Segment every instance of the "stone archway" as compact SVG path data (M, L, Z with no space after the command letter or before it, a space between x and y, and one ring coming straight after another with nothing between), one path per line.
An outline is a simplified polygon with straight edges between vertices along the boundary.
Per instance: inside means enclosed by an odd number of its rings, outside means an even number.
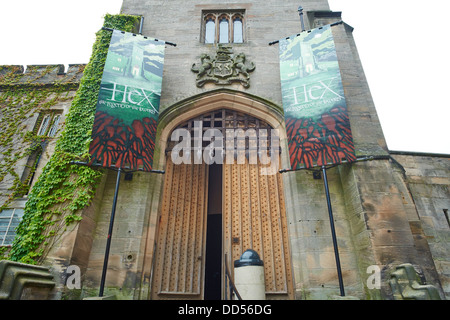
M159 123L160 133L157 141L158 149L162 151L166 150L170 135L175 128L190 119L194 118L211 111L221 109L235 110L265 121L272 129L279 129L280 139L280 144L284 145L286 138L284 119L282 108L266 100L238 91L223 89L219 89L186 99L167 108L162 111L159 118ZM288 155L282 152L281 157L281 167L290 167ZM158 167L165 168L166 157L161 153L159 160Z
M203 299L206 294L205 276L207 265L207 255L208 230L213 226L211 217L220 214L218 229L221 233L222 260L232 269L233 262L247 249L255 249L259 252L266 264L265 271L266 289L267 297L292 298L293 294L292 274L282 179L279 173L272 175L260 175L261 163L251 164L248 158L241 164L222 164L219 171L205 164L184 164L174 165L170 159L170 146L168 142L171 133L174 129L182 127L192 127L192 123L196 120L212 127L226 128L231 122L249 127L280 127L283 122L273 107L245 96L228 92L216 92L182 105L175 110L167 110L161 124L166 123L160 137L161 150L165 150L165 174L155 242L155 255L153 265L151 299ZM218 171L220 176L220 185L211 179ZM224 277L221 275L222 290L221 297L224 298ZM212 204L214 198L217 202L217 194L220 194L220 205ZM222 262L220 274L224 275L224 267Z

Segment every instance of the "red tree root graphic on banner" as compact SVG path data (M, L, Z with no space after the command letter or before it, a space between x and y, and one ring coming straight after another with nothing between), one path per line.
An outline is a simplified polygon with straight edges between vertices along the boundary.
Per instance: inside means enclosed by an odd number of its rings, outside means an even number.
M344 159L351 162L356 160L349 120L346 108L341 106L337 106L332 108L328 113L324 113L318 121L304 118L300 119L290 118L286 118L286 128L289 145L290 163L293 170L304 167L309 168L316 165L319 166L335 163L340 163Z
M155 120L147 117L140 120L134 120L130 126L126 125L120 120L108 115L107 113L100 111L96 113L92 136L92 140L89 151L92 157L92 162L98 162L104 167L129 167L132 169L142 168L146 172L152 170L153 154L154 149L157 124Z

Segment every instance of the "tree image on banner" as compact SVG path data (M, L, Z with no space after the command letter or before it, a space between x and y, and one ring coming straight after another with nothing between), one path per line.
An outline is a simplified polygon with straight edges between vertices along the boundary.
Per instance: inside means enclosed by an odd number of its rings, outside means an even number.
M347 111L343 106L337 106L332 108L329 112L322 114L321 119L316 122L310 118L297 119L291 118L286 118L286 125L287 137L289 142L289 151L291 167L297 169L303 166L307 168L313 167L315 163L320 166L323 165L340 163L343 158L353 162L355 159L351 130L350 129Z
M105 64L96 110L90 147L91 163L96 163L105 167L128 168L126 169L150 171L152 167L160 100L164 57L164 42L137 35L114 30Z
M329 25L295 36L280 40L280 69L282 96L291 165L292 170L330 164L338 164L345 160L351 162L356 160L346 102L331 29Z
M125 124L122 120L115 118L107 113L102 111L97 111L95 116L96 120L94 123L92 136L93 140L90 150L91 154L99 160L103 167L110 167L113 165L116 167L126 165L133 169L141 168L145 171L149 171L152 169L153 153L155 142L157 123L154 118L147 117L140 120L134 120L130 126Z

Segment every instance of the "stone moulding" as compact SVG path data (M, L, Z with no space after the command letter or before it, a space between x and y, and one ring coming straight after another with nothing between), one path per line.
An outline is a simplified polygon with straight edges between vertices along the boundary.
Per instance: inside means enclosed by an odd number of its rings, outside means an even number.
M389 282L395 300L441 300L438 290L435 286L424 284L419 275L412 264L406 263L396 267L396 270L392 272Z
M47 299L50 292L55 286L56 284L53 277L48 268L41 266L30 265L6 260L2 260L0 263L0 300L46 299Z
M247 61L246 55L242 53L232 56L233 52L231 46L219 45L214 58L213 58L208 54L202 54L200 57L201 63L194 63L191 68L191 71L197 73L196 83L197 87L201 87L208 82L212 82L218 85L228 85L234 82L240 82L244 88L248 88L250 85L250 75L249 73L255 70L255 63Z

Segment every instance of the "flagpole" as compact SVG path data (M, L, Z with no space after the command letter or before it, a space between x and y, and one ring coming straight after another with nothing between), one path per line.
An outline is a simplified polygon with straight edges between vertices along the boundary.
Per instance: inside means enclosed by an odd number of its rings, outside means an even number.
M120 179L122 169L119 167L117 172L116 184L114 196L112 209L111 213L109 229L108 233L106 246L102 274L101 280L100 284L99 297L103 297L105 283L106 275L108 264L110 247L113 228L116 208L118 193L119 189Z
M333 216L330 196L327 177L326 168L323 164L322 169L324 183L327 202L329 217L333 244L336 264L338 276L340 291L340 296L345 296L344 286L343 281L341 268L338 248Z
M299 6L298 9L299 14L301 23L302 32L306 31L305 30L303 16L303 10L302 6Z

